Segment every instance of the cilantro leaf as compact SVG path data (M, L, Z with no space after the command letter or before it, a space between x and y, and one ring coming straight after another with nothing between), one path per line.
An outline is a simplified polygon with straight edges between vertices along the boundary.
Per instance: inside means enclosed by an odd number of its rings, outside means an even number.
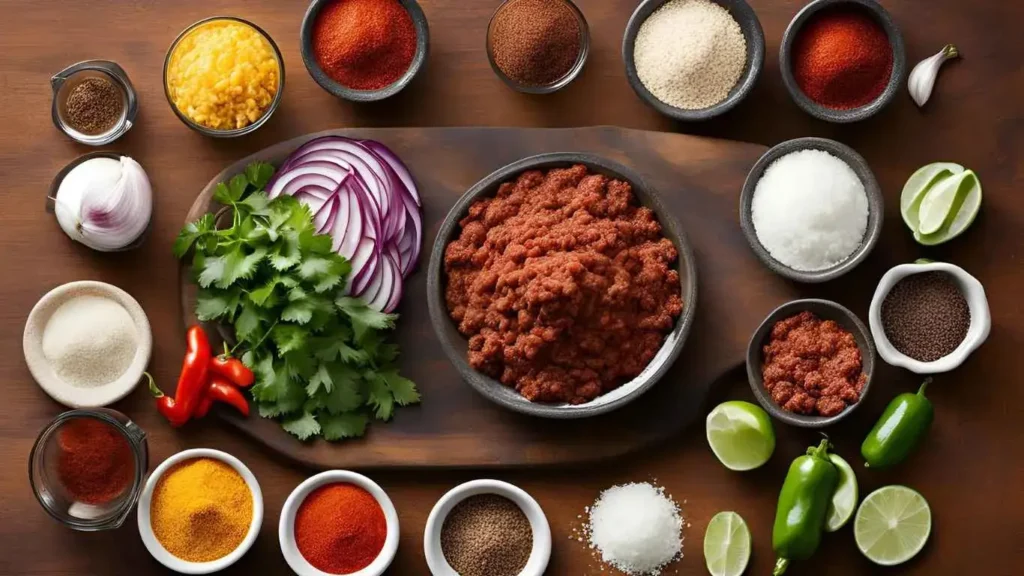
M380 370L379 375L386 383L389 390L396 403L402 406L419 403L421 398L414 383L410 380L399 375L396 369Z
M327 234L315 234L314 230L310 229L305 231L299 236L300 246L303 250L314 254L325 255L330 255L333 251L333 238Z
M252 303L245 301L242 304L242 310L238 317L234 322L235 334L238 339L248 341L256 341L253 337L257 334L263 319L261 311Z
M368 388L368 403L374 410L374 414L377 419L388 421L392 416L394 404L394 399L386 381L379 375L371 372L367 374Z
M252 193L243 200L239 205L245 208L252 215L264 216L269 214L269 210L268 206L270 201L266 193L259 189L262 187L257 187L257 191Z
M314 305L311 301L305 300L301 300L292 302L285 307L281 314L282 320L304 324L308 323L312 317L314 309Z
M327 370L331 375L333 387L325 400L325 406L332 415L356 410L364 405L365 399L360 390L360 380L357 372L351 369L345 370L336 367L344 365L335 365Z
M266 418L274 418L278 417L282 415L282 413L276 404L271 404L259 403L257 405L258 411L261 417Z
M317 368L318 364L314 358L307 352L303 350L290 352L284 355L286 368L290 378L301 381L311 379Z
M302 328L293 325L279 324L271 332L270 336L277 347L279 353L283 355L289 352L303 348L306 343L307 333Z
M320 426L316 419L312 414L306 412L297 418L285 420L282 426L284 430L294 435L304 441L311 437L319 434L321 430Z
M253 369L257 380L250 390L256 402L266 402L273 403L287 396L290 382L284 366L274 360L271 356L267 356L257 363Z
M380 330L393 328L397 315L387 314L371 309L361 300L347 296L342 296L335 301L337 307L351 319L356 339L361 340L364 334L371 329Z
M362 413L345 413L334 415L328 414L319 416L322 434L326 440L332 441L363 436L369 421L368 417Z
M275 171L274 167L270 163L256 161L248 165L245 170L245 176L250 184L257 190L262 190L271 179Z
M258 306L263 307L269 307L273 306L273 302L271 298L277 285L281 282L278 277L273 277L263 285L251 291L248 296L251 301Z
M306 389L307 393L310 397L314 396L322 389L329 393L333 390L333 382L329 374L325 365L321 363L318 367L317 370L310 379Z
M243 174L238 174L231 178L227 185L229 204L233 204L239 201L244 194L249 184L248 178Z
M230 318L234 315L239 303L239 293L237 289L224 291L214 290L200 289L197 294L196 314L199 321L210 321L225 317Z
M302 256L297 235L293 233L285 233L279 242L276 243L274 248L270 254L269 262L274 269L283 272L292 268L301 262Z
M173 253L176 258L182 258L197 240L215 230L214 214L208 213L194 222L188 223L180 232L173 246Z
M213 199L217 202L224 205L229 205L233 203L232 194L227 184L222 182L217 184L215 188Z

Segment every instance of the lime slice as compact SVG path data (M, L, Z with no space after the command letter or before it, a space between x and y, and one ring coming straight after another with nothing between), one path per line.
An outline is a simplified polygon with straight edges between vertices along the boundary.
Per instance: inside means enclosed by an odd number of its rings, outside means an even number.
M889 566L905 562L913 557L923 548L929 537L931 529L931 513L927 502L921 494L904 486L893 485L880 488L867 496L858 509L854 523L854 533L857 546L866 557L877 564Z
M827 532L835 532L844 526L851 518L856 510L858 498L858 487L855 473L853 469L842 457L834 453L829 455L830 459L839 471L840 475L838 486L829 505L825 528Z
M966 177L974 174L969 170L944 179L936 183L924 196L920 203L918 232L924 236L936 232L949 221L956 213L956 208L962 204L969 186L963 186Z
M901 213L905 223L912 231L917 232L919 223L918 215L920 204L925 195L938 181L960 173L964 171L964 167L958 164L945 162L939 162L925 165L910 176L901 193Z
M915 240L924 245L936 245L952 239L964 232L973 222L979 211L982 200L982 187L976 174L972 170L963 173L957 198L950 210L951 216L937 231L926 234L921 231L915 232Z
M754 469L764 464L772 455L775 445L775 435L768 414L760 407L745 401L728 401L717 406L709 413L706 423L707 438L711 449L723 465L732 470L743 471Z
M747 567L751 552L751 535L745 522L739 514L729 511L724 511L714 515L707 528L704 539L704 555L709 573L713 576L740 576Z

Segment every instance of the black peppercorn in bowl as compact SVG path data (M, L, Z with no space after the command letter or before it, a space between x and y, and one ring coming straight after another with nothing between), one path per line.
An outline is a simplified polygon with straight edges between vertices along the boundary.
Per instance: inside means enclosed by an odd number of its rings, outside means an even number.
M906 71L906 59L904 43L898 26L882 5L875 0L812 0L797 13L784 32L779 53L779 66L784 84L791 97L798 107L815 118L834 123L849 123L864 120L876 114L889 104L901 88ZM831 11L861 11L879 25L888 39L892 53L892 68L888 81L881 93L867 104L851 108L840 108L830 107L815 101L802 90L793 71L795 47L804 28L815 18Z
M722 115L735 107L751 92L763 67L764 62L765 42L763 30L755 10L744 0L712 0L726 10L738 25L746 43L746 52L744 66L739 78L722 101L705 108L687 109L668 104L657 97L642 83L637 70L635 54L637 39L641 26L669 0L643 0L634 11L626 26L622 43L622 56L628 82L639 97L650 106L665 116L681 121L703 121Z
M93 146L100 146L110 144L122 136L132 127L138 112L138 99L134 88L125 70L113 62L102 60L89 60L74 64L55 74L51 79L51 87L53 94L51 110L52 121L56 127L69 137L80 143ZM84 112L94 119L96 112L101 112L109 119L94 130L89 130L78 124L75 110L69 109L69 105L74 106L77 90L91 82L109 83L115 93L112 102L107 102L107 107L100 111L90 110Z
M556 92L570 84L581 72L588 58L590 47L589 26L581 10L570 0L506 0L494 12L489 22L485 40L485 48L491 68L499 79L515 91L528 94L548 94ZM551 21L550 15L537 14L532 19L528 13L516 14L512 12L532 3L548 5L564 12L564 16L577 25L576 57L567 59L557 53L552 57L552 46L540 47L535 44L536 38L506 37L503 31L506 27L522 35L524 28L514 21L525 18L533 29L526 31L528 36L542 35L545 42L555 43L553 39L546 36L565 30ZM519 70L525 61L537 66L557 66L551 70ZM510 52L538 49L536 57L526 54L515 55Z
M871 301L869 312L870 330L879 354L886 363L909 370L918 374L933 374L951 371L964 362L987 338L991 329L991 316L984 288L977 279L958 266L940 262L921 261L916 263L899 265L892 268L881 278ZM913 275L938 272L947 274L965 299L970 318L963 338L953 351L933 361L925 362L914 358L897 349L886 333L886 325L883 319L883 305L893 288L901 281ZM950 324L939 320L938 324Z
M426 16L416 0L398 0L399 4L405 9L411 18L416 35L416 43L414 55L408 69L392 83L379 89L365 90L348 87L330 77L319 64L313 46L314 27L323 8L340 0L311 0L302 21L300 31L300 50L303 62L310 75L319 86L337 98L355 102L368 102L384 100L400 92L420 73L426 62L429 49L429 28Z

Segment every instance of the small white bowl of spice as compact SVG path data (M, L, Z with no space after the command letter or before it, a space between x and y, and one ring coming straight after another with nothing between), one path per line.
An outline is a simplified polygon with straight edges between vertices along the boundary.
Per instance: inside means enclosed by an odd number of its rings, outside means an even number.
M920 261L916 263L899 265L889 270L881 279L872 298L869 313L869 325L878 354L889 364L907 369L918 374L933 374L951 371L956 368L987 339L991 328L991 316L984 288L977 279L958 266L940 262Z
M62 285L45 294L29 313L23 335L23 349L27 365L35 381L57 402L73 408L92 408L105 406L121 399L134 389L141 379L150 359L152 348L152 336L149 321L140 304L125 291L106 283L94 281L78 281Z
M429 515L424 532L424 554L432 576L540 576L544 574L550 558L552 542L549 524L541 507L528 493L513 485L502 481L485 479L467 482L452 489L437 502Z

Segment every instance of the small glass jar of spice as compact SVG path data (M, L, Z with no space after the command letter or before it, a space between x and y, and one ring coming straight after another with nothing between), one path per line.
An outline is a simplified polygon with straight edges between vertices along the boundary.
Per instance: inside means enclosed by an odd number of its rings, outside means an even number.
M486 51L493 70L500 79L516 91L532 94L545 94L558 91L577 77L583 68L589 52L589 28L582 13L570 0L506 0L494 13L488 26L486 41Z
M53 98L51 111L54 124L57 128L76 141L87 145L98 146L109 144L127 132L133 125L138 109L138 98L127 74L117 63L101 60L92 60L77 63L55 74L51 79Z

